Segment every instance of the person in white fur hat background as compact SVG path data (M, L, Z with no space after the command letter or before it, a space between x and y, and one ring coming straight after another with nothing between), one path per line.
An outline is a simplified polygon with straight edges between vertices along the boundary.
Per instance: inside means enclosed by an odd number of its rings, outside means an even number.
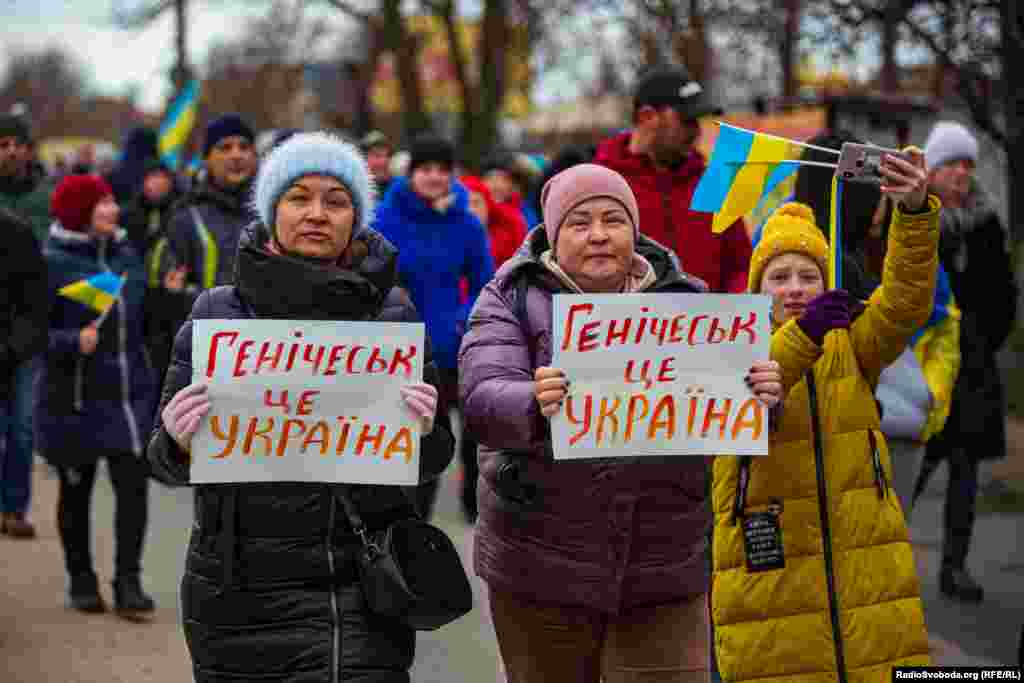
M932 472L945 460L949 469L944 514L944 529L940 589L947 597L975 603L984 599L983 589L965 569L974 520L980 461L1006 457L1005 410L996 354L1012 329L1016 315L1017 292L1004 227L975 174L979 153L978 139L960 122L938 121L929 135L924 149L929 176L929 187L942 200L940 260L949 276L953 294L962 314L960 329L961 369L954 389L950 414L944 429L928 442L927 453L915 487L914 498L918 498Z

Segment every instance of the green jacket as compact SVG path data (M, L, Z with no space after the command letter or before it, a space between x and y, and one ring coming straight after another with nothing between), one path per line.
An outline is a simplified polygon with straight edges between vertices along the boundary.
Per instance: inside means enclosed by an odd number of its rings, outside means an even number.
M55 186L42 174L37 172L28 176L15 179L0 178L0 207L9 209L28 221L37 240L41 245L46 241L52 219L50 213L50 201Z

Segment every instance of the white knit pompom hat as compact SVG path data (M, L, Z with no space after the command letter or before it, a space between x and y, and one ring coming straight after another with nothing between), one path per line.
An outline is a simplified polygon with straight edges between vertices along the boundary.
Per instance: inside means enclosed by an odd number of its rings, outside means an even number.
M966 159L977 162L979 154L979 147L977 139L966 127L959 123L950 121L941 121L936 123L929 135L925 144L924 153L928 170L933 170L951 161Z
M277 202L286 190L298 179L307 175L321 175L333 177L346 186L351 195L356 214L353 230L353 239L368 229L373 219L376 189L363 155L356 146L334 135L323 132L297 133L272 150L262 161L254 184L253 207L268 230L273 234Z

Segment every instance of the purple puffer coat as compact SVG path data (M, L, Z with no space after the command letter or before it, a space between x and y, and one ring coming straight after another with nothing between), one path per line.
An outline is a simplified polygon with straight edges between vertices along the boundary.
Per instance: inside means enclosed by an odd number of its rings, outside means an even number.
M613 615L634 607L683 601L710 590L705 548L710 519L706 487L709 458L690 457L562 462L553 461L547 422L539 413L533 386L534 368L551 364L552 295L567 290L540 262L540 254L549 247L542 225L531 232L519 253L505 264L481 294L472 313L459 358L460 389L466 427L480 444L479 513L474 552L476 573L494 589L512 593L537 604L589 607ZM706 292L703 282L682 272L673 253L642 235L636 249L653 265L658 280L647 292ZM525 304L516 302L524 294Z

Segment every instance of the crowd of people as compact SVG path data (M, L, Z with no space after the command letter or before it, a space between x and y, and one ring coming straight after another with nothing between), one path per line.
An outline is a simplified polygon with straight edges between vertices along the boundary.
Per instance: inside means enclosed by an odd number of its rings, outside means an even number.
M843 207L843 289L827 290L830 169L801 165L794 195L759 227L737 222L714 233L711 214L690 210L692 195L707 166L697 147L701 118L721 110L682 68L647 73L636 88L631 128L591 148L566 148L549 160L510 150L482 160L463 159L453 142L429 132L410 140L406 151L377 130L354 142L325 132L279 131L267 150L257 150L257 132L236 112L215 117L202 132L203 171L190 179L162 163L153 130L131 130L114 165L47 171L34 156L30 123L20 116L0 116L0 227L6 235L0 325L0 531L11 539L32 539L31 468L37 452L59 478L57 521L67 571L67 605L82 612L106 611L91 551L90 502L100 458L104 459L116 494L114 610L126 619L143 620L157 608L141 582L150 478L171 486L189 485L191 441L211 406L205 383L193 381L192 322L203 318L424 322L430 351L422 380L401 394L422 427L419 486L347 486L368 529L410 517L431 518L438 481L459 448L462 512L475 529L474 570L489 587L487 602L508 681L706 681L716 665L723 680L889 681L892 666L929 664L928 637L906 520L930 475L942 461L949 466L940 587L949 599L981 602L985 591L966 570L981 459L1006 457L1004 400L994 357L1012 329L1018 299L1005 229L975 174L978 139L960 123L938 122L920 149L884 159L881 185L850 186ZM359 541L333 485L283 482L194 486L196 516L181 591L182 617L196 680L407 681L416 643L411 626L373 613L360 586ZM749 391L771 410L770 456L554 461L548 418L562 411L573 379L552 364L552 301L554 294L757 293L772 297L772 351L744 375ZM778 529L786 562L758 567L744 545L747 521L755 518ZM103 311L61 293L103 272L121 278ZM835 129L811 141L832 150L857 138ZM456 440L451 415L463 426Z

